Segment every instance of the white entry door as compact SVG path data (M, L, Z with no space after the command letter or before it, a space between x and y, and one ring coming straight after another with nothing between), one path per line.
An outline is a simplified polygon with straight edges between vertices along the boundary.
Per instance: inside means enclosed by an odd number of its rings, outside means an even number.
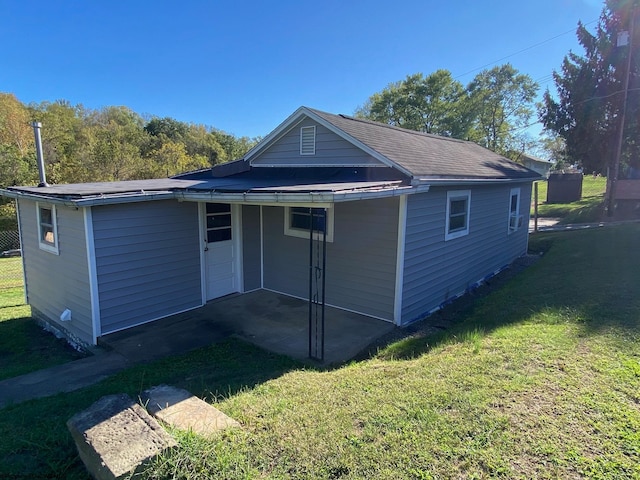
M205 248L206 300L209 300L233 293L238 291L237 258L235 231L231 205L219 203L207 203L204 210Z

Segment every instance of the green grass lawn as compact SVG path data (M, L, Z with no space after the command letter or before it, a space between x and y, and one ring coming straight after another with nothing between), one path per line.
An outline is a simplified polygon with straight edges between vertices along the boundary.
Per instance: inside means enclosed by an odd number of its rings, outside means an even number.
M539 199L538 216L542 218L560 218L560 224L579 223L586 223L599 221L603 213L603 205L604 195L606 188L606 177L583 176L582 197L579 201L566 204L546 204L547 192L547 181L543 181L537 182ZM531 214L533 217L534 211L533 204L534 200L532 193L532 205Z
M82 357L83 355L71 348L66 341L57 338L37 325L31 317L31 310L24 302L24 291L22 285L22 264L20 258L0 259L0 380L20 375ZM15 281L16 275L19 280Z
M0 258L0 292L2 289L11 288L22 287L23 283L23 274L22 259L19 257L13 257L9 258Z
M235 340L122 372L99 384L76 392L23 403L0 410L0 431L10 432L0 437L0 478L87 478L64 422L105 394L125 392L135 397L144 389L163 382L183 387L215 403L218 408L241 422L243 428L205 439L174 431L181 447L157 460L140 478L279 478L429 479L444 478L563 478L640 479L640 284L637 280L640 269L640 225L634 224L586 231L540 234L531 239L533 251L549 250L539 261L455 317L453 327L433 337L418 333L382 348L373 358L330 370L314 370Z

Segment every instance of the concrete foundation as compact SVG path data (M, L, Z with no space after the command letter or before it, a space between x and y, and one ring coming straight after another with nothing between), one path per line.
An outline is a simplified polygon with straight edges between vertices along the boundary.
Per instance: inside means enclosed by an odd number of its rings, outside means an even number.
M100 480L109 480L129 478L132 473L165 450L176 445L175 440L138 404L125 394L120 394L103 397L86 410L75 415L66 423L76 444L80 457L93 478Z

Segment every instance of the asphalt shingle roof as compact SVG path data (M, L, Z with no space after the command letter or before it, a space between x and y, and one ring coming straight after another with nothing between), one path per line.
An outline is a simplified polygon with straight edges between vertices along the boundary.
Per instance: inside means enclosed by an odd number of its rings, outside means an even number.
M308 108L311 112L406 170L416 177L427 179L535 179L540 176L531 170L472 142L418 132L344 115L336 115Z

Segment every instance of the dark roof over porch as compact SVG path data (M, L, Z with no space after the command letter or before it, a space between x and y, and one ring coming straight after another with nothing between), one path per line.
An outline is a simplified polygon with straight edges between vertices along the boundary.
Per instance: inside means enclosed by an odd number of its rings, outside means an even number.
M236 201L263 203L277 197L278 202L325 202L332 202L338 197L345 200L348 195L358 194L358 199L363 195L373 198L412 189L405 178L391 169L347 169L343 168L285 169L258 169L248 170L225 177L213 177L216 167L171 178L127 181L68 184L47 186L9 187L6 191L7 196L19 197L24 196L80 205L90 205L176 198L187 200Z

